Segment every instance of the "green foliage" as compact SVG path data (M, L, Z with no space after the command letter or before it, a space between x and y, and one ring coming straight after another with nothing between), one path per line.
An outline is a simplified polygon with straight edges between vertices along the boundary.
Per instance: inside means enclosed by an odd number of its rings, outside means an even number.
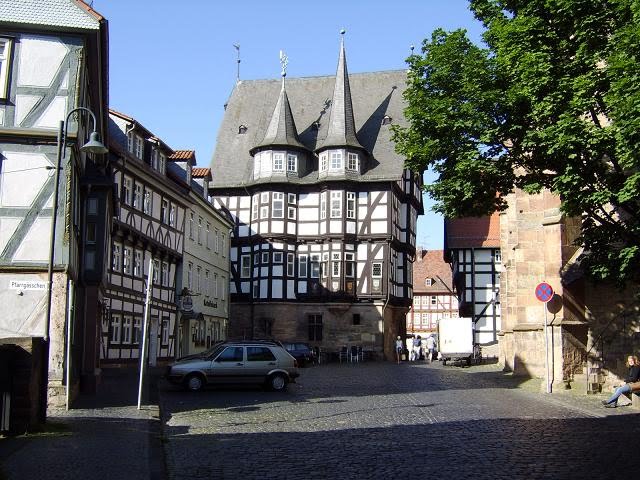
M640 280L640 12L640 0L470 0L470 9L485 28L483 47L473 44L462 30L447 32L437 29L422 45L422 54L409 57L408 87L405 91L407 126L393 128L397 151L408 159L406 164L417 173L432 168L438 175L438 180L424 188L436 202L435 210L449 217L482 216L505 208L504 196L518 188L533 194L547 188L561 197L563 213L584 218L579 242L589 254L582 263L594 277L619 281Z

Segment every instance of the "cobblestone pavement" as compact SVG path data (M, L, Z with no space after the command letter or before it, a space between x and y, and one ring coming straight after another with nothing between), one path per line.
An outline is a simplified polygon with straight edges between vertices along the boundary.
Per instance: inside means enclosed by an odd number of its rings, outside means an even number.
M551 395L540 392L540 382L535 380L524 383L499 371L498 366L486 365L464 368L418 363L397 365L393 363L372 362L353 365L328 364L301 370L301 377L283 393L266 392L258 389L212 389L194 394L163 385L160 396L164 427L167 474L170 479L270 479L355 478L434 477L440 479L553 479L633 477L640 466L638 439L640 431L640 411L629 408L605 409L599 403L605 397L558 393Z

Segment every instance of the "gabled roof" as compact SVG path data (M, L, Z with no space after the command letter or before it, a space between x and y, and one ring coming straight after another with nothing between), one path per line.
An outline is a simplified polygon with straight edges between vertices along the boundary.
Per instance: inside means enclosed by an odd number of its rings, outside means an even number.
M103 17L84 2L80 0L9 0L0 1L0 22L7 23L39 25L87 30L98 30Z
M413 287L414 293L422 293L453 292L453 283L451 266L443 260L443 250L425 250L417 249L416 255L416 259L413 264ZM426 286L425 279L431 278L434 281L432 286Z
M445 219L445 224L444 228L445 236L445 249L451 249L474 248L500 248L500 226L499 213L495 212L491 216L479 217L472 217L457 219Z
M396 153L389 125L382 125L384 115L390 116L396 124L407 125L402 112L405 106L402 94L406 86L406 70L350 74L350 87L355 123L358 139L371 156L367 163L367 169L358 177L361 182L401 180L404 168L404 158ZM263 140L273 114L273 99L278 97L281 85L279 80L239 81L230 96L218 134L215 152L211 164L214 188L240 187L252 182L253 159L249 151ZM316 148L319 140L327 137L329 118L333 106L330 102L335 83L335 76L320 77L287 78L286 88L292 111L295 117L301 143L313 152ZM313 171L307 175L294 181L301 184L318 182L318 171ZM238 133L241 125L248 127L245 133Z
M185 162L189 162L192 166L196 166L196 158L194 150L175 150L173 154L168 157L169 161Z
M168 152L175 152L170 147L134 118L109 107L110 123L123 123L131 124L136 131L143 134L146 138L154 141L158 143ZM122 148L123 153L127 151L127 142L126 133L122 127L110 125L109 130L110 134L114 136L114 141L118 142Z

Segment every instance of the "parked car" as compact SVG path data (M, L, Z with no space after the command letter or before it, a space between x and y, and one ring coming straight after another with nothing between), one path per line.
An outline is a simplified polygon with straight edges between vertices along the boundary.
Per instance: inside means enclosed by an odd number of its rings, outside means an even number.
M203 389L205 385L236 384L262 384L275 391L281 391L286 389L288 383L293 382L299 376L296 359L292 356L277 342L265 341L224 341L201 353L182 358L167 367L165 378L173 384L181 385L194 392Z
M286 342L282 342L283 347L297 360L299 365L303 366L314 363L316 359L314 351L309 344L303 343Z

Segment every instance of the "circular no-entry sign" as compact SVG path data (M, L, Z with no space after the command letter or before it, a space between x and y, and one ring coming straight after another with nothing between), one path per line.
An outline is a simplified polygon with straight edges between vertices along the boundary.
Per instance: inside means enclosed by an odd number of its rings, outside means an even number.
M552 286L545 282L537 284L535 291L535 295L538 300L545 303L549 302L553 298L554 292Z

